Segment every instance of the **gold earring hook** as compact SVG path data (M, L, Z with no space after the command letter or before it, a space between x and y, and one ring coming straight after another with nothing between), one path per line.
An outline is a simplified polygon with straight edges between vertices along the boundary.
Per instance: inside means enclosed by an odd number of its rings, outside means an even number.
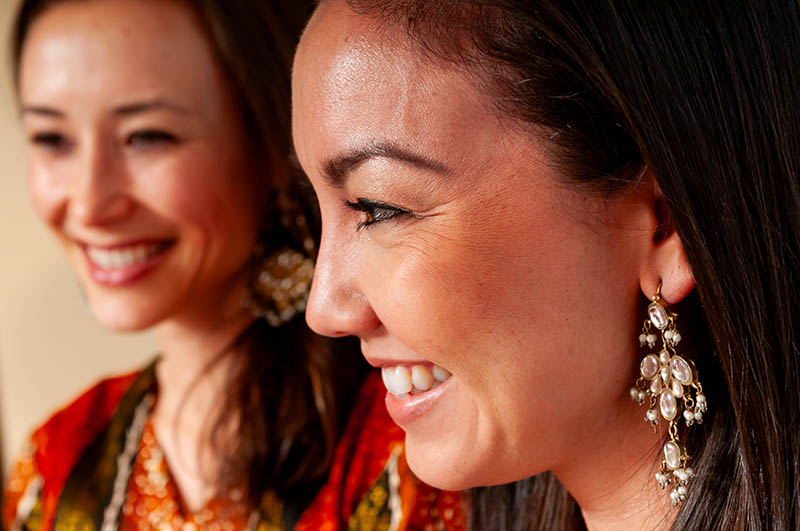
M661 290L663 285L663 281L659 279L659 281L656 292L652 299L655 303L661 300Z

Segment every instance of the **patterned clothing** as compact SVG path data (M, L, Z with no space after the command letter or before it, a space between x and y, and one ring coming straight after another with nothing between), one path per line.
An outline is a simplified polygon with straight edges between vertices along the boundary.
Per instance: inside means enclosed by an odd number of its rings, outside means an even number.
M154 364L141 372L100 382L34 432L29 449L14 465L3 499L2 524L6 530L103 531L123 530L226 531L250 529L257 531L345 531L461 530L467 527L461 494L439 491L417 480L408 468L404 456L402 431L392 422L383 405L384 389L377 374L371 374L362 386L344 434L337 447L329 476L311 501L281 500L267 492L256 511L246 507L235 491L227 498L213 500L195 514L185 512L150 422L155 383Z
M210 531L232 531L246 528L250 517L250 511L243 501L242 491L234 491L224 498L210 500L201 511L186 514L181 508L179 491L170 473L164 456L157 442L152 422L149 419L144 428L128 486L126 499L122 507L121 531L146 531L152 529L160 529L189 530L206 528ZM271 506L279 506L277 500L273 500Z

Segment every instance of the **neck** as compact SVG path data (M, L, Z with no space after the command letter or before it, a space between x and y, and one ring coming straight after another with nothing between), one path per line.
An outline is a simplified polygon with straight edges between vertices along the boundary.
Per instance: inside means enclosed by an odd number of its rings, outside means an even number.
M212 423L218 418L228 384L228 373L232 359L228 351L237 337L252 323L253 317L239 302L242 298L233 296L226 303L207 305L209 311L204 314L195 310L191 315L181 315L161 323L156 330L163 355L156 368L158 396L152 418L158 441L184 501L191 510L199 510L214 494L219 460L208 443Z
M156 330L162 352L162 359L157 368L157 374L159 389L158 408L162 413L173 408L172 397L183 397L193 385L202 386L202 392L193 393L189 398L193 401L205 401L213 404L222 391L224 372L227 364L224 358L215 363L232 345L236 338L253 320L251 313L243 307L242 302L246 286L240 282L225 288L221 297L198 297L199 300L186 304L186 309L161 322ZM208 409L201 406L200 410L208 413ZM192 405L187 400L184 406ZM197 379L202 374L202 380Z
M225 354L237 337L253 320L252 316L243 309L239 314L207 327L197 327L178 322L163 323L159 328L158 335L163 354L157 369L159 389L159 402L163 404L167 398L177 395L183 395L194 384L202 386L205 391L214 390L214 396L208 396L204 393L196 393L195 401L205 395L209 402L215 402L217 392L221 392L223 383L221 380L228 365ZM207 370L201 381L197 378Z
M674 511L666 491L660 489L654 477L662 456L662 445L665 438L666 424L662 423L657 434L643 420L645 408L634 406L626 396L616 401L611 420L605 417L603 425L593 432L593 436L583 438L587 441L566 461L567 465L553 471L580 506L588 530L595 531L627 529L646 530L667 530L674 517Z

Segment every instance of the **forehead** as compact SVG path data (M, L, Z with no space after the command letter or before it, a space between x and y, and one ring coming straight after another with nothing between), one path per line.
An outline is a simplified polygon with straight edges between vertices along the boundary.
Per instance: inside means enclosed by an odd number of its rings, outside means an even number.
M182 2L169 0L91 0L61 2L47 9L32 24L25 43L21 60L20 88L23 98L32 99L66 96L88 96L101 92L127 94L134 92L147 92L170 86L181 88L208 85L208 75L217 71L212 49L191 9Z
M415 147L424 145L424 150L444 157L457 143L460 151L480 148L487 140L486 136L497 133L501 119L494 109L492 99L480 91L473 76L450 65L437 63L422 55L408 41L402 28L388 28L371 19L352 12L343 1L334 0L324 3L312 19L301 41L296 58L293 78L295 130L300 144L309 139L305 133L314 133L314 145L328 151L350 148L377 140Z

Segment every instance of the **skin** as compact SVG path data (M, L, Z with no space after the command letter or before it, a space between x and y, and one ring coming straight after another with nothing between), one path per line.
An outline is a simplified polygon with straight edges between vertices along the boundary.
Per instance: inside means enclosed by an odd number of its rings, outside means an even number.
M659 235L661 195L649 174L635 191L613 199L586 195L569 188L550 158L549 145L497 111L469 74L424 59L404 40L403 29L379 28L374 21L352 13L343 1L324 2L306 29L295 60L293 84L295 146L299 160L317 192L323 220L322 242L306 318L313 329L329 336L357 335L367 360L377 367L431 362L453 373L436 403L405 424L408 463L422 479L440 488L455 489L509 482L552 469L580 503L590 529L625 526L638 529L657 527L669 504L652 479L660 441L642 421L643 412L631 405L628 393L640 358L634 342L643 319L642 292L651 297L661 279L663 298L674 304L694 287L677 235ZM331 180L330 163L356 154L364 158ZM362 213L346 206L363 198L393 206ZM386 146L397 147L421 160L410 162L387 154Z
M218 354L253 319L241 305L246 286L245 268L258 235L266 195L233 94L209 43L189 7L178 1L107 0L62 3L48 9L34 22L23 50L19 90L24 128L31 141L29 161L30 191L36 211L60 241L88 296L93 313L101 323L116 330L138 330L156 325L164 355L157 369L159 393L154 419L157 435L188 507L201 507L212 493L207 472L214 473L213 456L204 455L205 471L197 462L203 425L222 391L224 363L203 379L178 416L178 409L191 382L210 359ZM127 285L110 286L97 282L90 271L84 247L117 245L141 240L172 241L162 260L145 276Z

